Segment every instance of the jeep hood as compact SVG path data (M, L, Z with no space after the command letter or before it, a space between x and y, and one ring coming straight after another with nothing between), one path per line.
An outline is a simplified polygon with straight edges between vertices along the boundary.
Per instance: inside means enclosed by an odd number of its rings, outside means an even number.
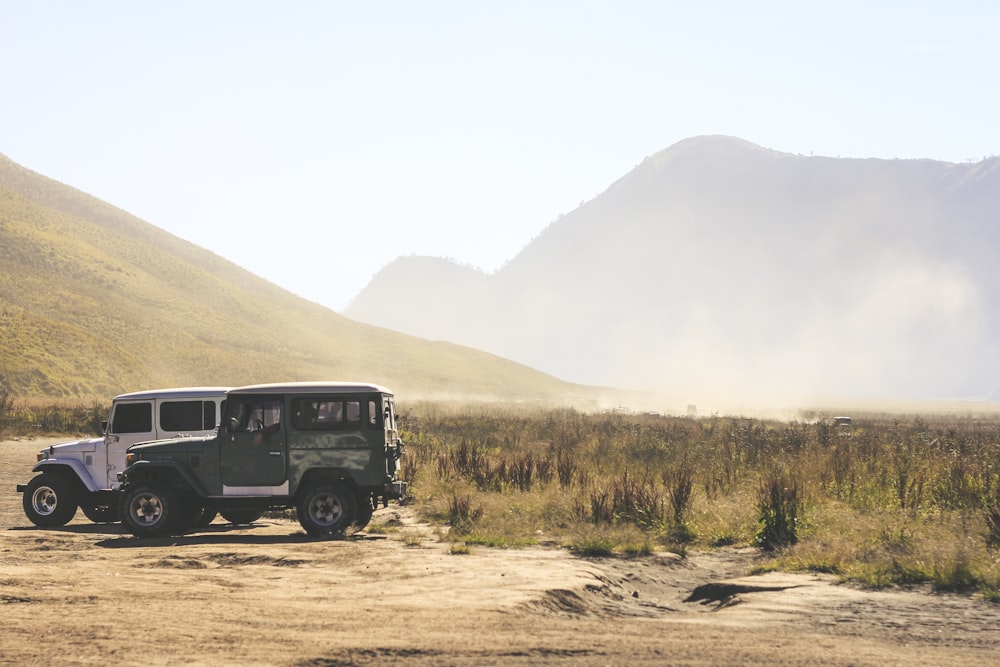
M144 458L149 454L193 452L202 451L206 443L215 439L215 435L210 436L187 436L137 443L129 447L128 451Z
M94 452L99 446L103 445L104 437L100 438L93 438L55 444L47 448L50 456L61 453L78 452Z

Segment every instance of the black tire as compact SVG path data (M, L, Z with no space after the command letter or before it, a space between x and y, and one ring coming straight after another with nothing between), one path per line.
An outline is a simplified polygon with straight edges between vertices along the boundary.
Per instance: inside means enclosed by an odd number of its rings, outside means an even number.
M114 505L110 506L104 505L95 506L81 505L80 508L88 519L95 523L114 523L120 521L118 507Z
M175 522L173 530L177 533L183 533L198 527L203 527L202 518L206 512L205 508L198 497L184 498L181 504L181 511L180 515Z
M27 485L22 497L22 503L26 515L33 524L40 527L56 527L65 525L75 516L78 506L78 495L75 483L64 475L50 472L45 472L32 479Z
M178 501L176 492L169 486L155 482L150 482L137 485L125 491L120 505L121 519L126 528L136 537L157 537L172 534L176 523L183 518L183 511Z
M209 506L204 507L201 515L195 524L195 528L204 528L211 524L212 522L218 514L218 510L216 508Z
M355 495L344 483L337 481L321 481L309 485L300 496L296 506L297 519L306 533L314 537L332 536L344 533L356 519L356 506Z
M266 510L250 509L225 509L218 512L227 521L235 525L246 525L251 524L261 518Z
M355 519L352 525L356 530L363 530L370 522L372 518L374 509L370 494L360 494L357 499L356 506L356 514Z

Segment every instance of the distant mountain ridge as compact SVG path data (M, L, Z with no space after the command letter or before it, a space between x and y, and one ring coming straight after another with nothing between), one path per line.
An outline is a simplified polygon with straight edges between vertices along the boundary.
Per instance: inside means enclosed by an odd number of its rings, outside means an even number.
M650 157L598 196L548 226L528 247L495 274L443 269L440 260L405 258L386 266L344 311L353 319L483 349L573 381L669 391L691 396L721 394L751 397L873 396L899 398L979 397L1000 400L1000 277L995 258L1000 247L1000 158L960 165L929 160L846 159L794 155L766 149L734 137L708 136L685 140ZM393 302L398 316L392 324L380 314Z
M590 400L594 389L576 386L508 360L454 344L433 342L353 321L277 287L209 251L191 244L90 196L24 168L0 154L0 389L19 397L106 399L123 391L182 385L239 385L257 382L321 379L374 381L389 386L404 398L474 398Z

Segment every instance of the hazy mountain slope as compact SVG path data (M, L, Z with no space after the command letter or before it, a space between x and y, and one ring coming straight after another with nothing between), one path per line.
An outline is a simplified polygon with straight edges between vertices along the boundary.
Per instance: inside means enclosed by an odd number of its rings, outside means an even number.
M445 259L417 256L399 258L376 274L366 289L383 296L380 300L368 303L373 310L392 308L393 314L389 317L373 312L372 321L383 322L386 327L391 320L397 321L396 327L410 334L430 339L452 339L448 333L460 328L465 320L467 304L476 302L486 286L488 277L477 270L459 265ZM435 317L427 318L427 309L431 309Z
M699 137L679 143L651 157L596 198L550 225L533 243L497 273L463 285L461 299L446 298L447 290L412 305L404 329L485 349L572 380L623 386L670 389L679 393L793 397L824 395L923 397L987 395L999 385L1000 358L992 347L1000 332L1000 278L993 259L1000 244L1000 159L960 165L923 160L841 159L784 154L729 137ZM359 295L344 313L357 320L386 324L377 313L398 284L425 284L413 261L405 272L391 266Z
M68 396L105 398L125 390L188 384L231 384L302 379L350 379L380 382L411 396L448 395L569 398L588 391L493 355L446 343L436 343L358 323L280 289L208 251L188 243L78 191L31 172L0 155L0 387L20 396Z

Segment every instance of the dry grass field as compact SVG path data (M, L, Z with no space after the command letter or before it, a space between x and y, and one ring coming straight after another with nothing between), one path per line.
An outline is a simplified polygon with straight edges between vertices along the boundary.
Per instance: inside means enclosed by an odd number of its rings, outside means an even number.
M115 525L93 525L80 516L61 529L35 529L24 516L14 486L29 479L35 451L55 440L0 441L0 532L0 663L80 665L267 665L310 666L375 665L397 660L408 665L815 665L979 665L995 663L1000 645L1000 607L968 595L932 594L928 586L876 591L840 584L829 574L769 572L751 576L761 558L759 548L690 549L684 558L659 549L640 557L581 558L565 548L535 544L520 548L456 547L444 528L421 521L411 507L391 506L376 513L370 530L337 541L308 540L294 520L268 517L241 529L217 522L200 532L162 540L137 540Z

